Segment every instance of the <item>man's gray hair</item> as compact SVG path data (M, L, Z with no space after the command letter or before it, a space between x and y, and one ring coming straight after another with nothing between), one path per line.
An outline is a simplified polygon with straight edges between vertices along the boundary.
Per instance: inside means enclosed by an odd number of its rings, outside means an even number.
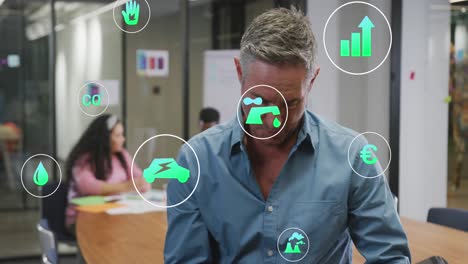
M248 65L252 60L257 59L268 63L277 64L283 64L304 65L308 73L307 76L313 76L316 66L316 41L308 18L300 11L293 7L291 9L281 8L272 9L255 18L246 30L241 40L240 59L243 75L247 75Z

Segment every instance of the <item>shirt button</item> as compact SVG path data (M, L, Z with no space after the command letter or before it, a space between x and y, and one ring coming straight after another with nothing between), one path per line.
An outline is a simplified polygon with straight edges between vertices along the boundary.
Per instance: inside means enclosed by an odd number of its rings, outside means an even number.
M273 251L272 250L268 250L267 254L269 255L267 256L271 256L269 257L273 256Z
M268 206L267 210L270 212L273 212L273 206L269 205L271 206Z

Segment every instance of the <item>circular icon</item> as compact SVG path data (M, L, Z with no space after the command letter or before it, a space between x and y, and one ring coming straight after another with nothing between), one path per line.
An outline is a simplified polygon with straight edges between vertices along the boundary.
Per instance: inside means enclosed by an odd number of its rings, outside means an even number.
M372 72L379 68L386 60L390 52L392 44L392 32L390 24L384 13L376 6L366 2L360 1L353 1L344 4L335 9L327 19L323 32L323 41L326 54L331 63L342 72L352 75L364 75ZM363 11L361 10L352 10L348 12L350 16L340 16L340 18L346 20L341 22L338 27L342 30L346 28L347 37L345 37L338 42L333 39L335 45L327 46L327 28L333 16L341 9L345 7L349 7L354 4L360 4L369 6L369 12L376 13L373 15L369 14L369 16L362 14L362 16L355 16ZM388 47L386 52L377 52L383 56L378 57L373 50L378 47L375 44L380 42L384 38L373 36L372 33L379 35L382 31L378 29L375 25L382 25L386 23L389 31L388 38ZM339 54L339 58L332 58L329 51L333 51L332 54ZM373 23L372 20L382 20L383 23ZM377 65L369 70L364 66ZM352 67L358 67L359 71L348 69ZM380 14L383 20L377 15ZM340 59L340 63L336 62Z
M32 196L38 198L45 198L50 196L57 191L61 183L62 179L62 173L61 168L58 162L52 157L46 154L36 154L27 159L23 164L21 170L21 183L26 192ZM52 167L54 163L58 167L59 175L59 183L55 189L49 194L41 195L42 187L50 181L50 177L49 172L53 171ZM22 177L25 175L29 176L26 178Z
M124 1L120 0L116 0L113 9L113 18L114 22L120 30L126 33L137 33L143 30L149 23L151 16L151 9L149 4L147 0L143 1L146 3L147 9L142 8L140 5L142 0L128 0ZM121 6L123 10L119 10L118 16L122 19L122 25L119 24L116 19L116 13L115 15L116 8ZM122 27L130 28L134 30L126 30ZM140 26L143 24L142 21L146 21L142 27ZM145 10L148 12L141 12L141 10Z
M262 85L256 85L250 88L243 93L240 98L237 105L237 119L240 126L245 133L253 138L261 140L266 140L274 137L282 131L286 125L288 118L288 106L287 102L285 98L280 91L272 86L268 85L260 84ZM280 95L285 105L286 116L283 123L278 117L282 116L281 115L281 108L277 105L263 105L265 99L255 94L255 98L247 97L246 96L250 91L256 88L260 88L261 87L265 87L273 90ZM244 121L246 125L252 126L256 126L263 130L267 126L268 131L275 130L279 128L273 135L260 137L253 135L247 131L241 121L240 114L239 112L242 112L241 102L248 110L247 116ZM263 120L263 115L271 115L273 119L270 124L265 124Z
M289 262L297 262L305 258L308 253L310 246L310 242L308 237L306 233L301 229L296 227L292 227L284 230L279 236L277 242L277 249L279 253L282 258Z
M137 192L143 200L156 207L163 208L172 208L180 205L189 199L194 193L199 184L200 174L200 165L198 156L191 145L183 139L177 136L169 134L159 134L161 135L156 135L148 139L141 144L137 150L132 160L131 167L131 175L133 184ZM161 137L168 137L177 139L187 145L193 153L197 163L197 179L194 187L192 191L184 200L172 205L164 205L152 202L150 198L145 197L138 189L135 183L134 176L134 167L135 159L141 148L150 141ZM152 161L150 162L148 167L143 170L142 176L148 183L153 184L157 180L177 180L178 184L185 184L191 176L192 171L182 166L172 157L154 158L152 156Z
M94 82L90 82L85 84L78 90L77 95L77 102L81 112L88 116L93 117L99 116L106 111L109 105L110 97L107 88L101 84ZM105 97L103 92L103 91L105 92Z
M381 135L375 132L365 132L356 136L351 142L348 148L348 162L352 170L359 176L365 178L374 178L378 177L382 175L388 170L391 160L391 149L389 144L387 140ZM364 171L365 169L367 172L368 166L373 166L380 162L378 153L383 153L381 149L387 146L389 155L387 164L385 168L381 172L376 175L365 175ZM366 142L366 144L358 144L358 157L355 157L361 159L364 164L363 168L354 168L350 158L351 150L352 145L356 142L360 142L361 143ZM359 141L355 141L360 137L363 137L363 140ZM367 138L363 136L367 134L371 136L370 137ZM370 141L369 138L374 137L376 138ZM369 139L369 141L371 143L367 143Z

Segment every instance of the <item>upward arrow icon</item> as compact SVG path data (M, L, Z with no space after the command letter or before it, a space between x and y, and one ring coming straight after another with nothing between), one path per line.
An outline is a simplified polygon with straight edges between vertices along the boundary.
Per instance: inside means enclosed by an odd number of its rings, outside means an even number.
M362 29L362 56L367 57L371 56L372 51L371 30L375 27L371 20L370 20L368 16L365 16L361 22L358 27Z

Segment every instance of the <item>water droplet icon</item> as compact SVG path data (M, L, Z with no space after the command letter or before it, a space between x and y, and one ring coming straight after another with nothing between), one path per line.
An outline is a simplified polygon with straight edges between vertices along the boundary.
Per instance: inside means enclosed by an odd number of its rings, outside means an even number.
M48 181L49 175L48 177L48 173L42 163L43 162L40 162L36 169L33 176L33 180L36 185L41 186L45 185Z
M276 117L273 122L273 126L276 128L280 127L281 123L279 119Z

